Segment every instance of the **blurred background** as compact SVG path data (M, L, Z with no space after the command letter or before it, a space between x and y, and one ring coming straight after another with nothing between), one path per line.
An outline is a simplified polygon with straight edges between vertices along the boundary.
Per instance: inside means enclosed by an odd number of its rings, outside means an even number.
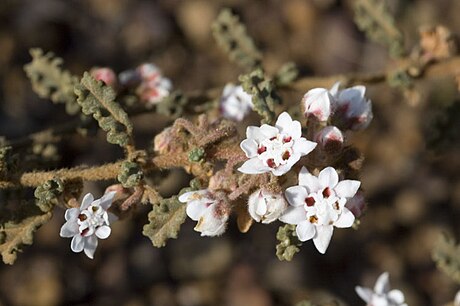
M292 262L279 262L275 254L277 224L253 226L248 234L240 234L233 219L226 234L218 238L202 238L193 229L195 223L187 219L177 240L170 240L165 248L156 249L142 233L149 207L142 207L133 217L114 223L111 239L100 241L94 261L70 251L70 239L59 238L59 229L64 221L62 209L57 208L53 219L36 233L33 246L27 246L14 265L0 267L0 305L139 305L178 306L213 305L250 306L291 305L308 298L318 304L335 297L349 305L365 305L354 292L355 285L373 286L380 272L390 271L392 286L405 292L409 305L443 305L452 300L459 287L436 267L430 255L442 231L449 232L459 239L460 195L459 120L452 119L460 113L458 92L454 79L445 78L416 83L417 103L409 103L400 91L385 84L369 87L366 95L373 100L374 120L367 130L354 135L349 140L366 155L361 178L369 206L358 230L336 230L326 255L319 254L311 242L305 243ZM272 74L285 62L293 60L304 74L321 76L358 71L380 71L385 69L389 61L385 48L368 41L355 25L350 1L328 0L251 0L208 1L202 0L40 0L1 0L0 5L0 134L9 139L16 139L69 120L63 106L37 98L24 72L23 65L30 61L29 48L36 47L53 52L64 59L66 68L77 76L94 66L108 66L118 72L135 67L144 62L154 62L176 87L186 91L222 87L228 82L236 82L241 70L229 61L212 39L210 25L222 7L231 7L241 18L264 55L264 68ZM395 0L388 2L409 50L418 42L419 26L443 24L454 31L460 29L460 0ZM59 157L49 167L68 167L82 164L93 165L113 161L122 156L118 147L107 144L101 132L95 137L73 136L56 147ZM136 141L144 148L148 147L154 136L165 127L167 120L153 114L135 117ZM163 174L160 187L164 195L176 194L190 179L181 170ZM100 196L107 185L87 183L84 190ZM303 92L294 92L288 98L300 101Z

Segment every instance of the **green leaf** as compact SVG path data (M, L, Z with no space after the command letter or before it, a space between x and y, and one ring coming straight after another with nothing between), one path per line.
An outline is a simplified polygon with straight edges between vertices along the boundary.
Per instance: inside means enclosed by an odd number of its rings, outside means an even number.
M436 263L439 269L449 276L456 282L460 285L460 245L456 244L454 238L444 233L440 238L436 246L433 251L432 255L433 259Z
M299 72L297 67L295 63L291 62L287 62L289 63L286 63L279 69L274 78L274 83L278 86L285 86L289 85L297 79Z
M43 50L39 49L31 49L30 53L32 57L32 62L24 66L24 70L31 81L33 90L42 98L48 98L55 103L60 103L65 104L67 114L78 114L80 108L76 101L76 97L74 93L74 87L78 82L78 78L74 76L68 71L61 68L63 62L61 58L56 57L51 52L44 54Z
M59 179L53 179L47 181L35 189L34 195L37 199L36 204L42 212L49 212L58 202L57 197L61 195L64 191L64 186L63 182Z
M144 176L141 168L137 163L129 161L124 161L121 166L120 169L120 173L117 178L120 183L121 183L123 187L128 188L132 188L139 185Z
M82 112L86 115L92 115L98 122L100 127L107 132L107 141L113 144L117 144L123 147L127 145L130 141L132 133L132 125L126 113L122 108L115 100L116 94L112 88L106 85L101 81L96 80L86 71L81 81L75 88L75 92L78 97L77 102L82 108Z
M294 255L300 251L300 247L302 244L298 239L295 233L295 225L287 224L279 227L276 237L279 243L276 247L276 254L279 260L283 260L290 261L293 259Z
M364 31L369 38L374 41L388 47L390 56L395 57L401 57L404 53L404 45L403 36L399 30L395 25L395 21L393 17L390 13L386 5L385 1L379 0L356 0L354 3L354 7L355 15L354 20L360 30Z
M12 220L1 225L0 230L0 251L4 264L13 264L17 258L17 254L20 250L22 245L31 245L33 241L33 233L42 225L51 219L53 213L49 212L44 214L39 214L30 216L17 223Z
M276 104L280 104L280 100L279 96L275 93L275 87L272 81L265 76L261 68L257 68L249 74L241 75L239 79L244 90L246 92L252 96L252 101L254 106L254 110L262 117L262 123L266 123L270 124L274 122L275 116L274 108Z
M176 239L182 223L184 223L186 218L186 204L179 202L178 196L174 196L167 199L162 199L159 204L154 204L152 211L148 214L149 224L144 225L143 232L144 235L150 238L155 247L162 247L166 245L166 241L171 238Z
M238 16L233 14L230 9L223 9L219 14L212 26L212 33L218 44L229 56L231 60L247 70L252 69L261 64L262 55L255 45L254 41L247 33L245 25L241 23Z

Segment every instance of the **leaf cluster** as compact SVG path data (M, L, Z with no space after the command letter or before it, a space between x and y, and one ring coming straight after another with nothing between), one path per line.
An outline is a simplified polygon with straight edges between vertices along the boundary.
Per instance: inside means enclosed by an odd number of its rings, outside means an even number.
M295 225L287 224L279 227L276 237L279 242L276 248L276 254L279 260L283 260L290 261L293 259L294 255L300 251L300 247L302 244L298 239L295 233Z
M444 233L440 238L437 244L432 253L432 257L435 262L440 270L441 270L459 284L460 284L460 246L455 242L454 238Z
M113 144L117 144L123 147L127 146L131 141L132 129L132 125L127 114L119 104L115 102L116 92L109 86L100 81L95 80L88 72L85 72L83 77L78 85L75 86L75 93L78 97L77 102L82 108L82 112L86 115L92 115L98 122L100 127L107 132L107 141Z
M241 23L238 16L232 13L230 9L223 9L219 14L212 26L212 32L217 43L228 55L231 60L247 70L252 69L261 63L262 56L260 52L257 48L252 38L248 34L245 25Z
M132 188L139 185L143 178L144 177L143 172L141 168L137 163L129 161L125 161L121 164L120 168L120 172L117 178L124 188Z
M63 60L50 52L45 54L42 49L31 49L30 53L32 57L32 61L24 66L24 70L31 81L33 90L42 98L48 98L56 104L65 104L66 112L72 115L79 113L80 108L76 101L76 97L74 93L74 87L78 82L78 78L72 75L69 71L62 69Z
M63 182L59 179L53 179L47 181L41 185L36 188L33 195L37 198L36 204L42 212L47 212L51 210L53 206L57 204L58 200L58 196L60 196L64 191L64 186Z

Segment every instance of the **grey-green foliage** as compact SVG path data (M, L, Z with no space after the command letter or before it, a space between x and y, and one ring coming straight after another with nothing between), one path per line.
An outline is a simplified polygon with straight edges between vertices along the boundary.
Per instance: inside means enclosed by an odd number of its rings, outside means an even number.
M460 285L460 247L450 235L444 234L440 238L437 244L432 253L433 260L435 261L439 269L441 270L449 276L456 282Z
M98 122L100 127L107 132L107 141L113 144L117 144L123 147L127 145L130 141L132 133L132 125L127 114L115 100L116 94L114 90L109 86L105 85L102 81L95 80L89 73L85 72L83 77L78 85L75 86L75 93L78 97L77 102L82 108L82 112L86 115L92 115Z
M219 14L212 26L212 33L218 44L229 56L231 60L247 70L252 69L256 66L260 65L262 57L253 40L248 34L245 25L241 23L238 16L232 13L230 9L223 9Z
M156 109L157 113L164 115L172 119L182 116L185 107L188 102L187 98L181 91L177 90L166 97L159 103L156 105Z
M295 225L287 224L279 227L276 237L279 242L276 247L276 254L279 260L283 260L290 261L293 259L294 255L300 251L300 247L302 244L298 239L295 233Z
M166 245L166 241L171 238L176 239L182 223L184 223L186 218L186 204L182 203L178 200L178 196L174 196L170 198L163 199L158 203L153 204L153 209L148 215L149 223L143 226L143 234L151 239L152 243L155 247L162 247Z
M12 153L12 148L8 146L6 146L0 148L0 178L4 179L5 178L9 176L11 171L14 167L16 165L16 161Z
M139 185L143 178L143 172L141 168L137 163L129 161L124 161L121 166L120 168L120 172L118 176L118 180L122 185L123 187L127 188L131 188Z
M194 148L189 152L188 157L189 161L194 162L199 162L203 159L205 155L205 151L203 148L199 147L198 148Z
M33 232L52 218L52 213L48 212L44 214L40 212L36 212L18 221L10 221L0 224L0 251L4 264L13 264L17 257L17 253L20 252L22 245L30 245L33 241Z
M63 61L61 58L55 57L53 53L49 52L45 54L42 49L31 49L30 53L33 59L30 63L24 66L24 70L31 81L33 90L42 98L48 98L55 103L60 103L65 104L66 112L73 115L79 112L80 108L76 101L76 97L74 93L74 87L78 82L78 78L68 71L61 68Z
M289 63L286 63L279 69L275 75L274 79L274 83L278 86L285 86L289 85L294 81L297 79L299 72L297 67L295 63L291 62L287 62Z
M401 57L404 53L404 45L403 36L399 30L395 25L395 22L386 5L385 1L379 0L355 0L354 5L355 16L354 18L355 22L360 29L365 32L370 39L376 42L384 45L389 48L389 54L393 57Z
M252 102L254 106L254 110L262 117L262 123L273 123L275 116L275 105L280 103L280 99L275 91L275 87L272 80L268 79L264 74L262 68L258 68L253 71L247 74L241 75L239 79L244 90L246 92L252 96Z
M47 212L51 210L58 202L58 198L64 191L64 186L63 182L59 179L53 179L47 181L35 189L34 195L37 200L36 203L42 212Z

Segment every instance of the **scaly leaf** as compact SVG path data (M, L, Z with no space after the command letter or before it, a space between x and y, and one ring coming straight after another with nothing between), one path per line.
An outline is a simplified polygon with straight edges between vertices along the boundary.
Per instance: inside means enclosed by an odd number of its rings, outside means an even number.
M390 13L384 1L380 0L356 0L354 3L355 16L354 20L358 27L372 40L388 47L389 49L390 56L395 57L399 57L403 55L404 51L404 47L403 36L396 26L393 16Z
M152 242L155 247L163 247L168 239L172 238L176 239L182 223L184 223L186 218L186 204L179 202L177 195L167 199L162 199L159 204L153 205L153 209L148 215L149 223L143 226L143 234L151 239Z
M262 57L253 40L247 33L245 25L241 23L238 16L233 14L229 9L223 9L214 22L212 26L212 33L218 44L229 56L231 60L235 62L242 67L248 69L252 69L260 64Z
M31 63L24 65L24 70L31 81L33 90L42 98L48 98L55 103L60 103L65 104L66 112L73 115L79 112L80 108L76 101L76 97L74 93L74 87L78 82L78 78L74 76L68 71L61 68L63 62L61 58L56 57L51 52L44 54L43 50L39 49L31 49L30 53L33 59Z
M290 261L293 259L294 255L300 251L300 247L302 244L298 239L295 233L295 225L287 224L279 227L276 237L279 243L276 247L276 254L279 260L283 260Z
M438 243L434 249L432 255L433 259L436 263L439 269L441 270L449 276L456 282L460 285L460 247L451 236L445 234L439 239Z
M123 147L127 145L130 141L132 133L132 125L126 113L115 100L116 94L112 88L106 85L101 81L95 80L89 73L85 72L81 82L75 88L75 92L78 97L77 102L82 108L82 112L86 115L92 115L98 122L100 127L107 132L107 141L113 144L117 144Z
M18 223L11 221L1 225L0 230L0 251L4 263L9 264L13 264L17 258L17 254L20 250L22 245L31 245L33 241L33 233L42 225L51 219L53 213L49 212L47 213L34 215L27 217Z

